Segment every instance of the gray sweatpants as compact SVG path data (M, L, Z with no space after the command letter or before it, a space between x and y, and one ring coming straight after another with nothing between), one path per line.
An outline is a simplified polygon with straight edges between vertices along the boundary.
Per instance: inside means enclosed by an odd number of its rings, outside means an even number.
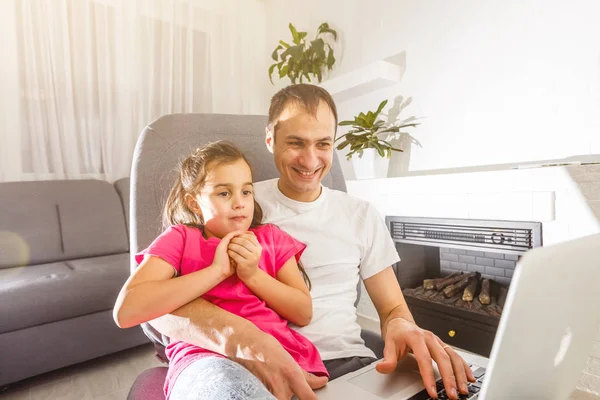
M170 400L275 400L274 396L269 392L259 379L238 363L225 358L217 357L206 357L194 362L181 372L174 384L170 394ZM357 370L373 362L376 358L364 357L352 357L343 359L327 360L324 363L330 375L330 381L350 372Z

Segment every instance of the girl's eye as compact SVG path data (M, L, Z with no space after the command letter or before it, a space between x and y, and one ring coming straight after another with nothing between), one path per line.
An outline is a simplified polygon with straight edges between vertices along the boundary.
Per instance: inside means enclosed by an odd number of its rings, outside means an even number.
M246 190L242 192L244 193L242 194L246 195L250 195L253 193L249 190Z
M229 195L229 193L227 192L222 192L218 194L218 196L223 197L225 197Z

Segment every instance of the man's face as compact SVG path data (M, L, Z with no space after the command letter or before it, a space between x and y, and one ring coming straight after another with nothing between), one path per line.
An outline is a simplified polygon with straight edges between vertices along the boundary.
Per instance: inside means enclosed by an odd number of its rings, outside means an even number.
M280 116L276 125L276 134L267 130L266 146L273 152L276 166L280 174L279 187L283 194L294 200L310 202L316 200L320 194L322 180L331 168L333 153L333 143L335 132L335 117L325 102L321 102L318 107L316 117L311 116L303 107L293 103L288 104Z

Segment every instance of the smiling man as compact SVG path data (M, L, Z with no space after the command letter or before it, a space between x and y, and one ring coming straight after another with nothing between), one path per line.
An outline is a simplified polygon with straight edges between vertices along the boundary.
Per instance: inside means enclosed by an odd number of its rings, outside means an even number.
M437 397L432 362L436 361L450 398L458 398L458 392L467 393L467 380L474 380L469 367L459 355L432 333L421 329L415 324L391 267L399 258L384 221L374 207L343 192L329 189L320 184L332 166L338 112L333 100L325 90L314 85L300 84L286 87L274 95L271 102L265 142L271 152L280 175L278 179L255 183L255 196L264 211L264 223L273 223L308 246L300 259L312 283L313 319L307 326L295 328L316 345L332 379L376 361L375 355L364 343L360 335L361 329L356 320L357 284L361 278L380 316L382 335L385 341L384 360L376 366L380 373L391 373L401 358L411 351L417 359L422 377L430 396ZM262 384L278 399L289 399L295 393L300 400L316 400L313 390L324 385L325 381L303 371L277 341L246 321L198 299L173 313L152 322L154 327L167 336L223 354L234 364L241 364L248 370L246 376L234 366L209 370L189 371L190 380L177 379L175 386L191 400L197 388L209 386L214 389L215 399L221 399L215 393L236 393L242 399L272 399L255 387Z
M289 86L276 93L271 102L266 138L266 146L273 154L280 178L255 184L256 198L263 209L266 221L273 223L307 245L301 260L313 285L313 319L310 324L297 329L315 344L333 378L355 370L375 361L375 354L365 346L361 338L354 305L358 280L362 279L380 317L382 333L385 340L384 361L377 366L378 372L387 373L393 371L398 360L411 350L419 362L424 381L431 395L436 393L431 360L437 362L449 394L459 392L466 393L466 381L472 378L470 370L458 354L434 335L417 327L404 299L391 266L400 260L382 217L371 204L353 197L344 192L329 189L320 183L331 168L338 117L335 103L327 91L314 85L301 84Z
M303 93L310 101L304 102L291 95L293 86L280 92L273 98L269 113L269 124L266 130L266 144L268 148L274 155L274 160L280 175L278 186L281 191L286 197L303 202L312 202L319 197L321 190L321 181L330 170L333 157L333 144L337 123L337 119L331 110L335 106L332 100L328 101L321 101L319 97L315 97L316 87L308 86L295 88L308 93ZM278 141L274 131L280 132Z

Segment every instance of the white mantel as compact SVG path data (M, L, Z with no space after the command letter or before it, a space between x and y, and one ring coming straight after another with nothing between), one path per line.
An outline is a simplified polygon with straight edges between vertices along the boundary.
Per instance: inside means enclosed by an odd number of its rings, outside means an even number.
M544 243L546 245L600 232L600 164L586 166L552 167L452 174L425 175L382 179L347 181L348 194L372 202L383 215L513 220L542 222Z

